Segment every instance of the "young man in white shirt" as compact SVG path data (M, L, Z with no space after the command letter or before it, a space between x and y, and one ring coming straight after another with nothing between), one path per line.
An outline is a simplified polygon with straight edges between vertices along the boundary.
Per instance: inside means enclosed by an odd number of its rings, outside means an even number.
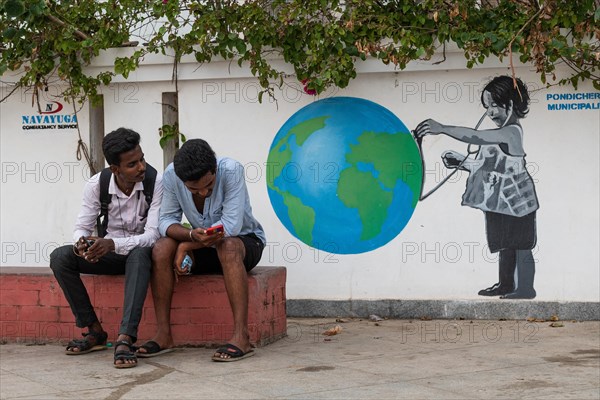
M112 172L108 186L108 221L104 237L94 236L94 229L101 211L101 172L90 178L84 189L83 200L74 231L75 244L57 248L51 255L50 266L70 305L78 327L89 328L83 339L75 339L67 345L66 355L82 355L93 351L106 349L107 335L99 322L80 274L116 275L125 274L125 283L122 321L115 347L114 364L115 368L128 368L137 366L134 344L137 338L137 332L151 274L151 260L152 246L159 237L158 224L159 210L163 191L161 174L156 173L152 195L144 194L144 184L152 185L144 180L148 169L153 168L146 164L140 144L140 135L130 129L120 128L105 136L103 140L103 152Z

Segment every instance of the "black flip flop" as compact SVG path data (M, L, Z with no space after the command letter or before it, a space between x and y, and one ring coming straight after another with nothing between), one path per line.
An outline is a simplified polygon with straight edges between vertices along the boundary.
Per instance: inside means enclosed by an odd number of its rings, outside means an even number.
M230 362L237 361L256 355L252 349L244 353L241 349L236 346L232 344L227 344L217 349L215 355L213 355L212 360L218 362ZM216 353L225 354L231 356L228 358L222 358L216 354Z
M173 348L161 348L159 344L152 340L147 342L141 346L139 348L136 352L137 357L142 358L149 358L154 357L171 352L176 350ZM142 348L146 350L146 352L139 352L139 349L143 349Z

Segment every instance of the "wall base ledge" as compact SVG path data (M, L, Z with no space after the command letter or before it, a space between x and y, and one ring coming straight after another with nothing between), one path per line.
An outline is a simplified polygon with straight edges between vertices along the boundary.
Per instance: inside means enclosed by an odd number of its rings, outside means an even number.
M600 320L600 302L574 302L525 300L502 300L498 299L482 300L327 300L305 299L287 299L287 316L312 318L317 317L358 317L363 318L373 314L384 318L403 319L469 319L492 320L502 319L517 320L530 318L543 319L548 319L553 316L558 316L560 320L595 321Z

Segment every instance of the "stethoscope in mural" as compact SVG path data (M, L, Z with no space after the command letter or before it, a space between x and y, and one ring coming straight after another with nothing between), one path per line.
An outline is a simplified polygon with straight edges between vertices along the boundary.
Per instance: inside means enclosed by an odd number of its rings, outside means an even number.
M423 195L425 183L425 175L426 168L424 155L422 146L423 136L418 136L417 133L419 126L411 132L415 138L420 155L422 166L422 178L421 189L419 199L421 202L435 192L449 180L458 170L460 170L467 161L471 155L476 155L479 151L479 145L474 150L471 148L476 146L470 143L469 142L467 149L467 154L461 162L452 167L453 171L450 173L435 186ZM487 115L487 110L481 117L474 128L474 130L478 130L483 121ZM446 153L444 153L443 158Z
M480 149L480 147L472 144L473 143L468 143L467 150L467 155L459 163L452 165L447 164L446 160L449 152L445 152L442 157L445 161L446 166L454 170L450 173L435 186L425 194L423 194L425 183L425 175L426 168L424 155L422 146L423 136L416 135L422 123L415 128L416 129L411 131L415 139L420 154L422 165L422 182L419 200L423 201L445 184L457 171L461 169L468 160L471 155L476 156ZM482 115L473 129L477 131L488 114L487 109ZM513 112L511 107L504 122L500 127L501 128L505 126L512 116Z

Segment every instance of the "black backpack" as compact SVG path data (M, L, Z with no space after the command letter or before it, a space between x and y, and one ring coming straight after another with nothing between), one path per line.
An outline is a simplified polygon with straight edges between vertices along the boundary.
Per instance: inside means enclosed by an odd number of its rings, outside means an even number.
M97 232L99 237L104 237L106 234L108 223L108 206L112 200L112 196L108 192L109 185L112 173L111 168L106 168L101 171L100 178L100 213L97 218ZM146 169L145 176L143 183L144 188L143 191L148 207L144 216L145 218L152 202L155 183L157 172L151 165L146 164Z

